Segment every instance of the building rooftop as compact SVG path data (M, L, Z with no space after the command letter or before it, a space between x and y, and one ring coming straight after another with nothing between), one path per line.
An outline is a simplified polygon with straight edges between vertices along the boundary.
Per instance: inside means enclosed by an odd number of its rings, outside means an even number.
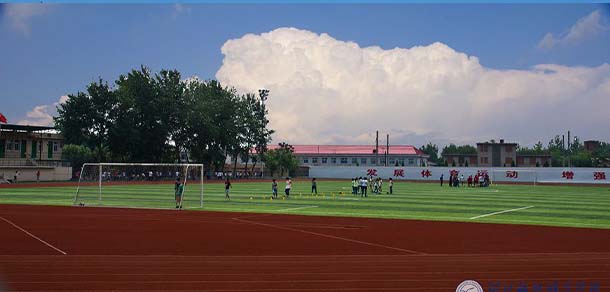
M55 129L55 127L41 126L20 125L14 124L0 124L0 130L3 131L12 131L29 132L50 131L56 130Z
M292 145L294 148L294 153L298 155L308 154L335 155L370 155L374 154L375 146L371 145ZM427 155L422 151L411 145L389 145L389 155ZM385 154L386 146L379 145L379 155ZM276 149L280 147L277 145L269 145L267 149Z

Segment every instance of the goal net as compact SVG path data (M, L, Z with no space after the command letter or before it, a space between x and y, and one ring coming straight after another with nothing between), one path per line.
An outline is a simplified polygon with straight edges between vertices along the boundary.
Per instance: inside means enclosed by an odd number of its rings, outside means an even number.
M106 206L148 208L174 208L178 206L182 208L203 208L203 164L172 164L150 163L86 163L82 166L79 176L79 180L73 203L77 206ZM176 198L176 184L183 184L181 200Z

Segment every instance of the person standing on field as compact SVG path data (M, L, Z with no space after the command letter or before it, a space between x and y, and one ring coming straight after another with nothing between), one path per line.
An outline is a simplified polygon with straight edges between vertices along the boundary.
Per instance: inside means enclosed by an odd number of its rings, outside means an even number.
M277 199L278 193L278 185L276 179L273 179L272 182L272 195L273 199Z
M182 209L182 203L181 205L182 199L182 197L184 189L184 185L180 182L179 178L177 178L175 189L175 193L176 209Z
M229 192L231 187L232 187L230 182L228 177L225 182L225 198L226 200L230 200L230 197Z
M389 188L389 194L393 194L393 179L391 178L389 178L389 184L388 182Z
M286 179L285 194L286 198L289 198L291 188L292 184L292 182L290 178L288 177L286 177Z
M361 196L363 197L367 197L368 183L367 178L365 177L363 177L362 182L362 191Z
M36 179L38 183L40 180L40 170L37 170L36 175Z
M440 186L442 187L443 186L444 174L441 174L440 179Z
M312 181L312 187L311 187L312 189L311 193L314 194L314 192L317 196L317 185L316 178L313 178Z

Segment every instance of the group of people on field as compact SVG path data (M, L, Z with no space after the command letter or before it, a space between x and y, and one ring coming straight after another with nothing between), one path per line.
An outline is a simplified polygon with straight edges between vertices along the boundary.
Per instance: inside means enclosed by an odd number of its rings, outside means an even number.
M352 194L356 195L360 193L362 197L367 197L368 189L373 193L380 194L383 192L383 180L380 178L372 178L360 177L352 179ZM184 189L184 184L180 177L176 177L175 190L176 209L182 209L182 200ZM290 196L290 192L292 188L292 181L290 177L286 177L285 186L285 197L287 200ZM272 193L271 199L278 199L278 181L274 178L271 185ZM230 200L230 191L232 185L228 177L227 177L224 183L225 193L225 200ZM317 182L316 178L312 178L311 183L311 195L317 195ZM389 189L388 194L393 194L393 181L390 177L388 185Z
M363 177L353 178L351 183L352 187L352 194L355 195L361 194L361 197L367 197L369 189L372 193L379 194L383 193L383 179L379 177L375 178L371 177L367 178L368 177ZM392 178L389 178L389 189L388 194L393 194L393 182Z
M465 179L463 174L459 176L456 174L450 174L448 182L449 187L457 187L464 186L465 183L469 187L488 187L491 183L488 173L478 173L473 175L469 175L467 179ZM443 186L444 176L445 175L441 174L440 181L440 185Z
M290 190L292 189L292 181L290 177L286 177L285 190L285 199L289 198L290 194ZM225 183L225 200L230 200L230 188L232 188L231 182L230 182L229 178L226 178ZM277 199L278 197L278 184L276 179L272 179L272 199ZM317 193L317 183L315 178L313 178L312 181L312 193L318 194Z

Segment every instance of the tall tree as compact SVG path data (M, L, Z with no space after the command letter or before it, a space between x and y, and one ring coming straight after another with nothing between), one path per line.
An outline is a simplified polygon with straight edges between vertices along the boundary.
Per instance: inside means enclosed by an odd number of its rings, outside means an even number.
M429 155L429 160L438 165L438 163L440 163L439 159L438 154L439 149L437 145L430 142L429 143L420 147L420 150L428 155Z

